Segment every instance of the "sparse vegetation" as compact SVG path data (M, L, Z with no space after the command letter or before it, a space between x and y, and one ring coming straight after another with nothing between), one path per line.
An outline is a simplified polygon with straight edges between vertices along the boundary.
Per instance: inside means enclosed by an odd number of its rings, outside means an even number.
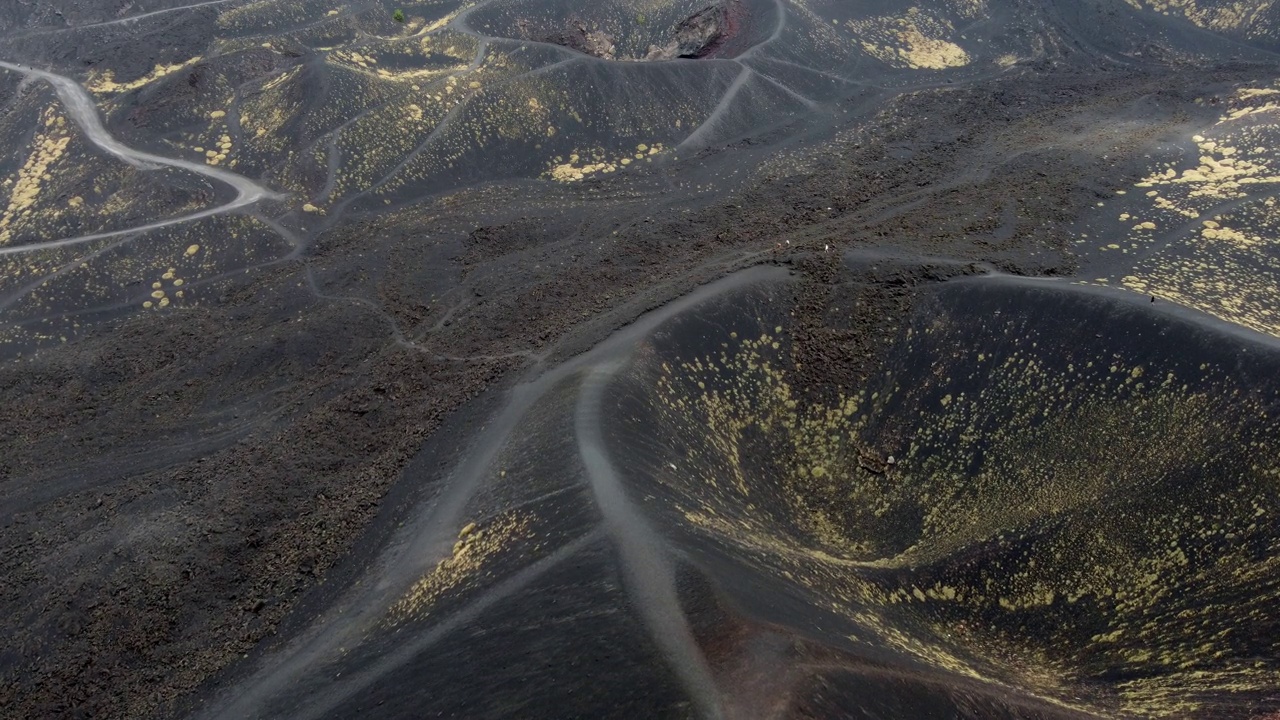
M0 718L309 715L475 715L511 707L528 716L752 714L851 716L868 697L885 716L1199 717L1280 720L1280 351L1280 210L1273 187L1280 156L1280 81L1265 59L1280 43L1280 3L1269 0L773 0L420 0L412 6L290 0L140 2L20 2L0 12L0 142L0 619Z

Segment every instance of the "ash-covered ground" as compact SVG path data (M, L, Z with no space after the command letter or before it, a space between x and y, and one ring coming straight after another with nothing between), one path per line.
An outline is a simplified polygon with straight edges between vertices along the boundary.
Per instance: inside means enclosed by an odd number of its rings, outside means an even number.
M0 8L0 618L0 713L7 717L1173 717L1274 718L1279 711L1280 468L1275 451L1280 325L1279 9L1266 0L922 0L918 3L767 0L494 0L416 3L39 1Z

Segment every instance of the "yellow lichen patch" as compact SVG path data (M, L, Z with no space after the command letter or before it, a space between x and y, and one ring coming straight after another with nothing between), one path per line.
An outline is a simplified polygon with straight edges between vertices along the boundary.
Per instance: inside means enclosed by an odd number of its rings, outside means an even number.
M49 168L63 156L71 139L67 123L64 117L50 109L43 114L42 127L33 140L30 153L16 176L5 181L5 185L9 188L9 200L0 220L0 246L12 241L14 228L18 223L30 220L31 213L45 183L50 180Z
M1280 107L1270 102L1259 104L1258 100L1280 94L1275 87L1242 88L1231 95L1216 122L1190 137L1195 149L1190 162L1158 164L1136 186L1150 189L1143 198L1150 203L1146 210L1125 207L1136 214L1153 215L1158 219L1133 225L1124 252L1133 251L1137 265L1120 270L1111 279L1127 289L1192 307L1238 325L1280 336L1280 276L1274 268L1275 243L1280 242L1280 208L1272 195L1280 176L1274 169L1274 146L1280 131ZM1171 238L1153 234L1147 222L1182 234ZM1187 220L1200 220L1199 226L1188 225Z
M226 162L232 150L232 141L229 134L224 133L211 143L212 147L206 148L199 146L193 148L196 153L203 153L206 164L218 165ZM235 164L233 160L232 165Z
M422 41L424 45L430 42L432 34L448 25L465 8L460 8L451 11L444 15L429 22L419 18L413 18L410 23L410 29L414 31L416 35L422 37Z
M1258 261L1268 256L1275 241L1259 235L1249 234L1229 226L1216 228L1203 228L1193 239L1196 243L1195 254L1189 253L1177 246L1153 256L1124 278L1123 286L1131 290L1194 308L1240 326L1280 337L1280 287L1273 272Z
M161 279L151 284L152 290L150 294L151 299L143 302L143 307L149 309L160 309L168 307L172 302L174 298L182 298L184 294L180 288L185 284L182 278L177 277L178 270L174 267L170 267L161 275ZM167 283L174 292L172 296L164 289Z
M616 165L612 163L585 163L577 166L572 163L564 163L553 166L548 172L550 179L562 182L570 182L579 181L592 174L616 171Z
M1261 97L1270 97L1280 95L1280 89L1272 88L1244 88L1237 92L1236 97L1241 100L1249 100Z
M201 60L201 56L196 56L184 62L170 65L162 64L157 64L149 74L123 83L114 80L114 71L108 69L99 74L95 70L86 81L86 86L90 91L101 94L118 93L139 88L196 63Z
M956 30L949 21L913 7L903 14L896 16L883 16L865 20L852 20L847 24L859 38L861 46L867 53L888 64L900 67L940 70L968 65L971 61L969 53L950 39Z
M198 253L200 249L200 245L196 244L193 244L188 246L184 252L184 256L191 257Z
M364 54L355 50L340 50L331 53L326 60L331 63L370 74L384 79L406 79L412 77L428 77L434 74L440 74L440 69L424 69L393 71L375 67L379 64L377 58L370 54Z
M1220 32L1242 32L1254 37L1254 25L1266 17L1266 13L1272 6L1272 0L1257 2L1242 0L1125 0L1136 9L1148 9L1160 13L1181 15L1200 27Z
M1201 231L1201 237L1207 240L1223 241L1233 243L1242 246L1249 246L1261 241L1260 236L1250 236L1238 230L1227 227L1220 227L1215 223L1213 227L1205 226Z
M531 537L530 518L514 513L506 513L485 524L468 523L459 534L450 556L438 562L434 568L412 586L404 596L389 608L385 624L392 626L429 614L436 603L448 593L478 579L484 569L500 555L522 540Z
M634 153L609 154L601 148L588 152L573 153L566 159L557 157L542 177L560 182L576 182L592 175L610 173L637 160L647 160L665 151L663 143L640 143Z

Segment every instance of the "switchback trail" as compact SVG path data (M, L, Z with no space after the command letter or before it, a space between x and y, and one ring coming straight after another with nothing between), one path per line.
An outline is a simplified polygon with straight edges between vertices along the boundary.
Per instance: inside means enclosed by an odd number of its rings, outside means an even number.
M182 159L170 158L131 148L120 142L109 133L102 122L93 99L85 89L72 79L50 72L0 60L0 68L18 72L50 83L72 119L81 129L92 143L125 162L144 169L153 169L158 166L178 168L230 185L236 192L236 196L225 204L185 215L127 229L0 248L0 256L16 254L80 244L106 238L147 231L230 212L266 199L279 199L283 196L248 178L223 169Z

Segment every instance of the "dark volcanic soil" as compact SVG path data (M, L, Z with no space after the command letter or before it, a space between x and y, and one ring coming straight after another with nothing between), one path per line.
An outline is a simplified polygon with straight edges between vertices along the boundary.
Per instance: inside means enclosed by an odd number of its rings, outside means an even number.
M536 220L516 218L424 244L414 230L372 221L345 226L323 241L312 262L319 272L376 237L394 256L375 285L386 314L346 300L320 301L300 319L215 307L133 333L128 326L66 351L7 366L0 374L6 412L5 476L30 479L7 492L18 505L3 527L6 616L14 619L18 642L4 704L25 715L136 716L153 714L229 661L271 637L296 598L316 584L355 541L404 463L449 412L530 361L511 352L559 356L705 277L758 261L789 263L806 279L799 346L813 387L851 387L869 370L911 305L911 287L956 273L929 263L899 265L867 278L850 314L827 314L841 249L909 240L910 253L958 256L1023 273L1061 273L1072 267L1062 224L1102 196L1149 138L1127 137L1108 148L1110 156L1040 146L1041 138L1095 125L1095 118L1151 93L1165 94L1171 106L1190 101L1162 78L1118 74L1057 78L1026 77L979 88L920 93L888 104L880 127L853 132L793 169L781 166L729 198L693 210L678 200L648 206L643 217L620 201L583 202ZM256 308L297 304L296 270L266 273L240 292ZM442 256L449 258L449 307L424 307L416 267ZM422 352L388 343L391 319L400 327L429 329ZM209 430L183 428L184 415L218 407L223 421ZM558 239L603 234L602 224L621 228L604 250ZM83 477L101 465L108 468L91 487L48 487L53 477ZM175 425L186 439L157 454L151 443ZM1018 198L1012 232L998 233L1013 197ZM1177 116L1150 128L1151 136L1178 132ZM891 147L911 148L909 161L890 156ZM515 263L534 270L513 276L502 269ZM566 336L587 317L589 335ZM928 124L898 120L927 115ZM446 350L459 360L430 357Z
M0 650L0 713L8 717L136 718L184 714L207 692L236 678L235 660L261 656L292 631L325 599L326 584L348 581L353 547L370 556L412 499L430 498L437 488L415 486L401 474L437 428L476 398L585 350L641 313L731 271L761 263L786 266L800 279L794 341L802 390L818 398L854 388L880 365L887 343L903 328L923 285L994 269L1018 275L1070 275L1076 267L1070 225L1084 212L1142 175L1153 146L1187 136L1213 111L1194 101L1215 88L1275 76L1271 65L1078 61L1079 49L996 76L919 88L905 94L878 88L828 108L815 124L798 123L653 167L649 174L598 176L574 185L498 181L379 212L328 218L303 260L253 269L227 281L216 300L177 314L129 318L88 332L73 342L0 364L0 578L0 617L7 618ZM679 29L671 56L700 58L724 39L725 10L713 9L717 22ZM554 42L600 56L603 41L581 24ZM461 446L442 448L434 464L451 464ZM864 254L856 271L842 261L846 250ZM823 714L820 693L810 712Z

